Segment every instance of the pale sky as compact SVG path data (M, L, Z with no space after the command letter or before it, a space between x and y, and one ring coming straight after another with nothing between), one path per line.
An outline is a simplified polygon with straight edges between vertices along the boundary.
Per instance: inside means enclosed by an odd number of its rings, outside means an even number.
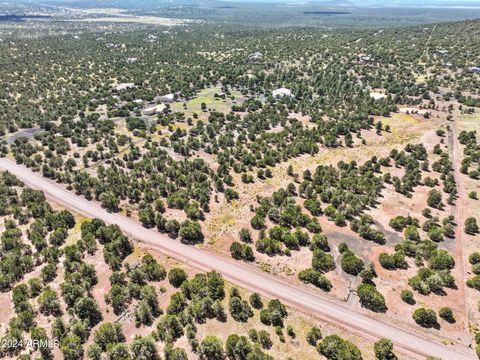
M394 5L398 6L404 4L412 5L413 4L419 5L430 4L442 4L455 5L476 4L480 5L480 0L347 0L345 1L360 5L364 4L366 5L371 4ZM297 2L306 3L314 3L321 4L322 2L331 3L335 2L335 0L237 0L243 2L274 2L293 3ZM337 0L340 4L343 0Z

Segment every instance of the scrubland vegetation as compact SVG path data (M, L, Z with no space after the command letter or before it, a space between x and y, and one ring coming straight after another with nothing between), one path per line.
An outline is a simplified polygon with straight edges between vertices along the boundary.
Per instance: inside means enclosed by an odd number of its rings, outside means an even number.
M478 20L416 27L327 31L307 28L260 30L219 29L198 24L170 29L149 28L132 31L84 32L77 38L61 36L32 39L21 37L0 43L0 155L28 167L77 194L181 242L214 251L289 280L383 320L391 320L460 346L474 345L479 350L480 321L478 295L480 289L479 208L480 148L478 144L480 76L473 68L480 66L480 28ZM349 339L309 322L308 330L295 328L289 309L278 300L262 298L226 283L218 272L201 273L161 261L153 254L138 255L135 244L116 227L95 219L83 219L48 202L42 193L25 187L10 173L1 173L0 188L1 241L0 278L1 303L13 310L4 317L3 339L56 339L60 349L35 348L32 356L79 358L146 359L267 359L294 355L299 341L308 349L303 356L322 356L328 359L361 359L363 350ZM372 349L377 359L394 359L391 341L382 338ZM28 359L26 348L14 348L1 355ZM229 333L233 323L248 324L240 333ZM273 97L274 89L290 89L291 95ZM155 115L145 110L158 105Z

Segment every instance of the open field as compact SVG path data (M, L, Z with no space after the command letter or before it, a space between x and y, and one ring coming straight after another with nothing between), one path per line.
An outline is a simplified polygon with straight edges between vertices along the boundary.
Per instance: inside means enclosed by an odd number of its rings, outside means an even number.
M79 19L74 21L93 23L132 23L145 24L165 26L176 26L188 24L192 20L182 19L175 19L158 17L148 16L138 16L124 15L119 17L111 16L113 17L105 17L85 18Z

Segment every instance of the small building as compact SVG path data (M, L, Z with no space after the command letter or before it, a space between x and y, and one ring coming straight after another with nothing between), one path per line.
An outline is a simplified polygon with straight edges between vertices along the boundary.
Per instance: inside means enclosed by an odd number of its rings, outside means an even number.
M137 99L133 100L133 104L134 103L138 105L143 105L143 100L141 99Z
M480 67L471 67L470 70L471 71L475 73L480 73Z
M443 55L446 54L448 54L448 51L444 49L436 49L436 52Z
M260 52L258 51L248 55L248 59L251 60L259 60L263 58L263 54Z
M223 92L218 92L214 94L214 98L217 98L226 99L226 94Z
M160 98L160 102L165 103L171 103L173 102L175 97L174 94L170 93L170 94L165 95L161 97Z
M161 104L153 106L147 108L143 110L143 115L149 116L161 113L165 110L166 106L164 104Z
M120 91L136 87L134 83L119 83L113 88L117 91Z
M291 97L293 96L291 90L281 87L283 88L280 88L273 90L272 95L274 98L283 97L288 96L286 97Z
M156 42L157 36L150 34L147 37L147 42L152 43Z
M370 97L374 99L375 100L379 100L386 97L386 95L382 93L376 92L370 92Z

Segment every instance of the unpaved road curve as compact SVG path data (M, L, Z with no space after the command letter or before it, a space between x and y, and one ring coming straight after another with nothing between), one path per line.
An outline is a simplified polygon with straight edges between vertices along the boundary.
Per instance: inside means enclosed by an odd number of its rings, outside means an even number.
M457 350L418 334L412 333L400 328L366 316L333 301L321 297L310 291L264 273L256 269L200 249L183 244L153 230L146 229L139 223L121 215L108 212L95 202L91 202L68 191L64 187L33 172L25 167L6 159L0 159L0 169L7 170L15 175L28 186L43 191L49 200L88 217L98 218L110 224L118 224L123 231L145 245L190 264L204 271L215 270L222 274L226 280L252 291L258 292L266 296L279 299L291 306L354 332L373 339L388 338L394 342L397 348L412 358L424 358L428 355L435 356L445 360L467 360L475 359L473 352L467 353ZM410 313L404 316L411 317Z

